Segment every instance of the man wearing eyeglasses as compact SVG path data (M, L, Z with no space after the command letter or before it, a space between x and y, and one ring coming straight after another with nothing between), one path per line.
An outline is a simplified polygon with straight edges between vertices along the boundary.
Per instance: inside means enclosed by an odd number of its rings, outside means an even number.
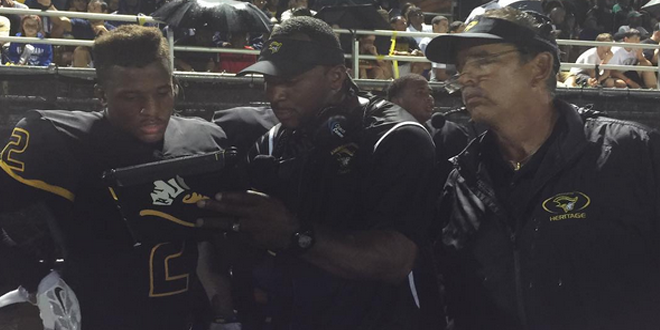
M456 65L459 73L450 84L462 92L462 99L473 120L490 127L454 159L454 168L444 186L439 218L442 234L437 244L442 256L438 263L444 273L449 313L459 329L660 329L660 301L658 231L660 197L660 149L658 133L640 124L606 118L555 98L555 78L559 65L557 46L546 18L504 8L490 11L468 23L465 33L439 36L429 44L426 54L431 61Z

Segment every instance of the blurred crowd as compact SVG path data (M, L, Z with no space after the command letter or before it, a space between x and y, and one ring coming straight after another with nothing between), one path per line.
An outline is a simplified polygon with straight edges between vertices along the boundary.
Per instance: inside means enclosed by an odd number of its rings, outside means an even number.
M540 0L543 11L552 21L553 32L558 39L638 43L657 45L660 41L660 28L656 11L641 8L648 1L634 0ZM592 64L594 68L575 68L561 72L558 76L558 85L568 87L656 88L657 82L656 73L648 71L621 71L596 69L596 65L608 64L650 66L657 66L658 51L651 49L603 46L599 47L561 46L562 62ZM371 26L383 26L395 31L438 33L461 33L465 28L465 23L459 19L429 13L412 3L395 0L367 0L363 3L372 3L382 22L361 26L344 22L327 22L335 28L367 29ZM36 38L52 37L56 38L91 39L128 22L79 19L75 18L7 15L0 17L0 37L9 35ZM52 63L60 66L93 67L93 60L89 47L55 46L31 42L27 43L6 43L2 49L2 62L6 65L26 65L47 66ZM25 0L25 4L12 0L1 0L2 7L28 8L112 14L141 15L151 14L164 4L166 0L46 0ZM390 61L382 59L361 59L357 71L351 74L364 79L394 79L410 73L419 74L431 81L445 81L457 73L451 65L421 61ZM268 35L247 31L234 33L199 29L175 29L175 43L179 46L217 47L247 50L260 50ZM256 61L257 56L252 54L179 51L175 53L175 70L187 71L236 73ZM359 35L359 54L375 56L384 55L423 57L425 49L432 37L398 37L392 40L388 37L372 35ZM323 7L337 3L327 0L249 0L276 25L295 16L315 16ZM342 45L349 54L353 45L351 35L341 35ZM491 7L496 1L484 1L483 5L474 10L473 15ZM374 20L372 15L364 20Z

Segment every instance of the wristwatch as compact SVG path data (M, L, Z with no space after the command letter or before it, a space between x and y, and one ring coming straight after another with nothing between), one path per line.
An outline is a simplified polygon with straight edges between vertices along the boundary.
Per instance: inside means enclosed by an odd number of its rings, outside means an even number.
M312 248L315 243L315 237L313 229L311 226L301 226L298 231L293 233L291 239L291 243L286 251L291 254L300 255Z

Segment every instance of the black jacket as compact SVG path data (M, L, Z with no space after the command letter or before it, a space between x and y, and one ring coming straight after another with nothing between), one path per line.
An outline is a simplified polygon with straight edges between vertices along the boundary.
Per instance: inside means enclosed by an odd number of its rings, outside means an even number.
M374 230L393 230L405 235L418 246L418 264L406 280L393 285L378 281L348 279L332 274L301 259L281 253L276 256L270 273L262 273L256 281L270 284L266 289L273 312L272 329L398 329L429 329L429 323L436 321L425 318L425 310L433 298L433 275L428 266L428 227L432 217L432 181L434 155L431 137L422 125L400 107L376 97L360 98L361 105L355 108L326 108L314 123L292 130L278 124L259 140L249 154L252 166L265 155L276 157L278 164L275 174L263 176L276 181L264 184L257 179L255 185L281 201L304 223L322 224L339 232ZM260 166L261 172L267 172Z
M657 133L639 124L597 116L560 101L555 101L560 117L526 193L512 203L515 207L505 207L495 193L492 177L484 160L488 152L484 146L491 132L487 132L470 144L454 161L455 166L446 183L441 204L443 227L440 265L445 273L449 310L459 329L660 329L660 287L658 267L658 227L660 199L660 146Z

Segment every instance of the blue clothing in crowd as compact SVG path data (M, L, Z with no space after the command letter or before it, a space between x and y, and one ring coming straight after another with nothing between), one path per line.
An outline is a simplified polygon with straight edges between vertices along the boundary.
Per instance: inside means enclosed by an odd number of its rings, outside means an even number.
M34 51L28 59L26 65L39 66L48 66L52 62L53 56L53 50L52 45L46 44L29 44L34 47ZM7 56L8 62L16 64L19 62L22 53L24 49L25 44L21 43L17 43L11 42L8 49ZM43 36L40 32L38 35L39 38L43 38ZM17 33L16 36L21 36L21 33Z

